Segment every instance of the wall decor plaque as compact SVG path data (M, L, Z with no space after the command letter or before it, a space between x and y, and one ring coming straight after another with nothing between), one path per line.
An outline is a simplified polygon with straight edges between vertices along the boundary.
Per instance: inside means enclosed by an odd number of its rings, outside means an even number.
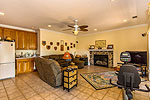
M57 49L56 45L54 48L55 52Z
M74 43L73 45L74 49L76 46Z
M64 45L64 40L61 40L60 43L62 45Z
M46 46L47 50L50 50L50 45L48 45Z
M64 45L60 45L60 51L64 51Z
M59 42L55 43L57 44L58 47L60 43Z
M67 50L69 50L69 46L67 46Z
M50 45L53 45L53 42L50 42Z
M97 49L103 49L101 48L106 47L106 40L96 40L95 43L95 47L99 48Z
M46 41L42 41L42 45L45 46L46 45Z
M67 42L65 42L65 46L67 46Z

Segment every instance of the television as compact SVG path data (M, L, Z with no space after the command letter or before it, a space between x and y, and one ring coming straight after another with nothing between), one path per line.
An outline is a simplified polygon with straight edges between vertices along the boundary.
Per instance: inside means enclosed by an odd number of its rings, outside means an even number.
M146 65L147 65L147 51L126 51L130 53L131 57L131 61L129 63L137 64Z

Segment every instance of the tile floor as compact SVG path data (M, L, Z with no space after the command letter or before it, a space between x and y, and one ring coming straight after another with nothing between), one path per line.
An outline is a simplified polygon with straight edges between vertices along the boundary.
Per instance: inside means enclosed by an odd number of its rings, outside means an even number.
M117 87L106 89L100 90L96 90L87 82L79 75L79 81L78 87L73 88L70 92L66 92L68 91L62 89L62 87L56 88L54 88L42 81L39 77L37 72L33 72L31 73L25 74L17 76L16 77L12 79L2 80L0 82L0 100L122 100L122 94L121 89L118 89ZM92 72L101 72L113 70L111 69L102 67L92 66L87 66L83 69L79 69L79 74L81 73ZM134 100L150 100L150 93L147 93L135 91L134 94ZM145 88L144 85L146 83L142 83L140 87ZM147 84L150 84L148 81Z

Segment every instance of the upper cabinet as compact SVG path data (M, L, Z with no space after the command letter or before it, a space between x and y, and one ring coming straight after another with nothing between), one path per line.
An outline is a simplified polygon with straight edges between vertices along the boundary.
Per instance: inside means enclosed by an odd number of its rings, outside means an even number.
M0 28L0 36L2 40L3 36L3 30L2 32L3 28Z
M37 33L24 31L12 29L4 28L0 28L0 37L4 38L2 39L7 39L5 38L9 37L14 40L15 40L16 50L37 50Z
M16 31L12 29L10 29L4 28L3 31L4 35L4 39L7 39L5 38L9 37L14 40L16 39Z
M27 45L27 36L26 38L27 34L26 36L27 33L23 31L16 31L16 49L19 50L28 50Z
M34 50L38 49L37 48L37 34L32 32L30 32L29 34L28 32L29 38L29 44L28 42L29 46L29 49Z
M19 50L36 50L37 48L37 34L32 32L18 31L16 33L16 49Z

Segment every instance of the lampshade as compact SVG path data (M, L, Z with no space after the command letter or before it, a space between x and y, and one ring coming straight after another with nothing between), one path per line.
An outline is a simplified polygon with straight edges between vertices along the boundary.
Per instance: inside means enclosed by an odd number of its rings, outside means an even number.
M69 52L65 52L64 57L63 55L63 59L72 59Z

